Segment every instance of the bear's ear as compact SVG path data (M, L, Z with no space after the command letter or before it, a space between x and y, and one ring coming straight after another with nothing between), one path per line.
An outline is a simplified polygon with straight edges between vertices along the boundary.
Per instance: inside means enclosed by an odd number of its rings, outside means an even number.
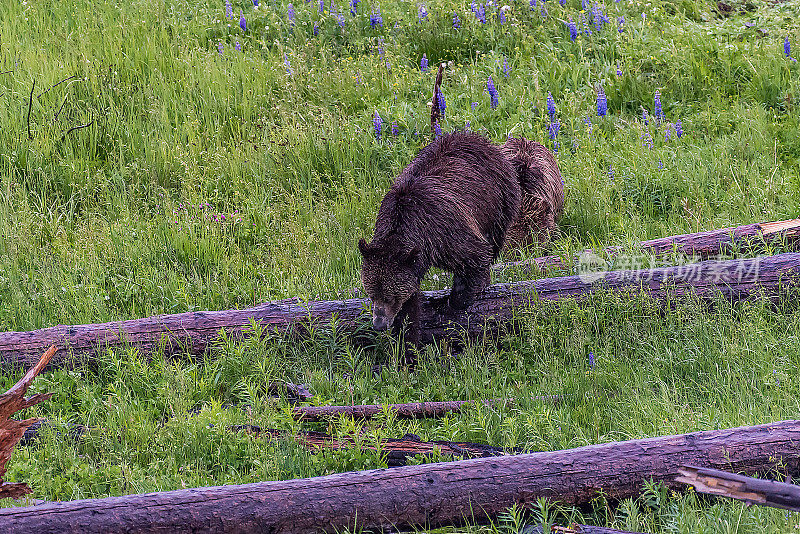
M359 250L363 257L364 256L369 252L369 246L365 239L361 238L358 243Z

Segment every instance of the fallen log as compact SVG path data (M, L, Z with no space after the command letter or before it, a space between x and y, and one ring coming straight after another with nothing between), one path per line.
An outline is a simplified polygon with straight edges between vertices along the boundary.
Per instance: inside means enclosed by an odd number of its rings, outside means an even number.
M800 253L786 253L778 255L737 260L713 261L655 269L586 273L581 275L492 285L479 295L472 306L463 313L455 315L446 303L448 291L424 292L421 305L421 337L423 342L463 335L478 336L497 329L503 323L514 319L518 308L534 305L539 300L557 301L562 299L581 298L599 290L631 293L642 292L660 300L692 293L702 298L710 298L719 294L730 300L739 300L760 292L774 297L800 281ZM229 338L252 334L251 323L255 322L266 332L306 335L310 328L329 327L335 322L337 332L356 334L370 330L368 301L361 299L338 301L314 301L303 303L292 300L266 303L246 310L201 311L98 324L52 327L34 331L0 333L0 367L29 365L42 348L56 343L60 347L51 365L62 366L73 363L70 355L81 355L89 361L98 350L132 344L145 353L162 350L168 355L179 353L203 354L217 341L221 329L225 329Z
M434 418L442 417L449 413L460 413L462 409L477 402L481 402L487 405L515 402L513 398L498 398L493 399L474 401L470 400L460 401L440 401L378 405L315 406L297 406L292 409L292 415L300 421L313 422L323 421L340 416L349 416L354 418L365 419L372 418L382 413L387 409L400 419ZM543 395L532 397L532 399L549 402L559 402L569 395Z
M387 466L394 467L407 465L409 459L418 455L425 456L431 456L437 453L458 458L481 458L506 455L520 450L508 450L494 446L465 442L455 442L443 440L423 441L417 436L412 434L408 434L401 438L392 438L380 440L380 451L386 456ZM294 439L304 447L314 453L326 450L344 450L357 448L361 450L378 451L378 446L371 444L369 439L356 439L355 437L347 436L337 438L323 432L305 431L292 435L280 430L264 429L255 425L237 425L229 428L235 431L244 431L256 435L266 435L270 440L289 439Z
M765 244L782 242L787 245L795 245L800 239L800 219L788 220L745 225L689 234L677 235L640 242L639 247L643 251L656 257L671 253L676 253L699 259L708 259L741 247L751 252L763 250ZM524 273L539 272L565 267L563 259L559 256L552 255L511 262L498 263L492 267L494 273L499 273L512 268ZM603 249L604 254L613 257L623 251L623 247L616 246Z
M605 527L600 527L573 523L568 527L553 526L546 532L558 534L646 534L648 533L624 531ZM529 534L544 534L544 530L541 526L537 527L523 529L522 533Z
M29 486L24 483L7 483L2 478L7 471L6 466L14 447L20 440L28 428L40 419L34 418L23 420L10 419L10 416L17 412L35 405L50 398L53 393L37 394L26 398L24 396L34 379L49 362L56 351L56 347L52 346L40 359L38 363L32 368L13 386L5 393L0 396L0 498L19 498L32 492Z
M0 509L0 521L6 534L125 531L130 534L180 531L241 533L268 532L282 534L379 528L434 527L468 521L481 522L517 504L530 506L543 497L570 505L587 504L601 492L609 499L620 499L639 495L645 481L654 480L676 489L675 478L684 464L752 473L769 471L779 464L793 474L799 470L800 421L786 421L768 424L588 446L570 450L485 458L330 475L316 478L194 489L46 504L33 507Z
M691 485L699 492L745 501L750 504L756 504L796 511L800 511L800 486L769 480L754 478L713 469L685 466L679 470L680 475L675 481Z

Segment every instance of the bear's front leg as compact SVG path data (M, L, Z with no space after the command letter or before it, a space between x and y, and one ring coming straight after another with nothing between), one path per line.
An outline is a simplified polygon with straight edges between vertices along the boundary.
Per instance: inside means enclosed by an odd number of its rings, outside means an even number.
M454 272L453 281L453 285L449 299L450 306L455 310L462 311L466 309L474 302L475 296L482 292L488 286L490 279L490 272L488 267L468 276Z
M420 291L418 290L404 303L393 324L393 333L398 336L403 333L403 329L405 325L403 365L407 365L412 371L416 364L417 352L420 347L420 326L419 322L420 308Z

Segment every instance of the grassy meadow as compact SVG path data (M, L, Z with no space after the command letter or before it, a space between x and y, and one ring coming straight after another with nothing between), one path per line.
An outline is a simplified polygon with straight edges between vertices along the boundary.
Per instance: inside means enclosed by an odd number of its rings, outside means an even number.
M91 323L184 311L244 307L279 298L338 299L360 293L358 238L371 235L376 210L392 179L431 138L428 105L438 63L448 62L442 89L447 104L441 130L472 129L500 142L510 136L525 136L554 148L565 182L566 210L552 251L570 257L575 250L747 223L796 217L800 209L800 64L800 4L795 0L657 0L461 2L450 0L332 3L235 0L228 18L224 1L204 1L0 0L0 330L30 330L60 324ZM310 476L385 466L381 453L352 450L311 455L291 440L276 442L225 430L231 423L359 436L373 444L411 432L425 439L472 441L535 451L797 418L800 407L800 311L791 298L776 308L759 301L710 308L686 301L666 311L646 299L625 300L601 293L586 303L520 311L521 330L496 342L472 343L457 355L444 346L428 347L415 374L396 369L398 343L382 335L369 347L355 348L337 332L323 331L300 343L272 336L238 342L222 341L209 359L144 357L134 349L105 352L97 366L52 372L36 379L35 392L55 391L53 399L26 412L53 421L36 444L16 450L6 478L30 482L36 499L61 500ZM642 497L612 506L601 499L585 510L544 503L529 511L511 510L491 524L446 532L519 532L523 524L580 522L657 533L800 532L800 514L669 492L652 484ZM399 421L388 415L367 425L344 419L327 424L299 424L290 418L287 399L269 396L266 385L275 379L308 384L318 405L516 397L520 403L476 408L438 420ZM542 394L574 394L558 405L529 399ZM424 287L446 288L450 277L432 272ZM78 441L69 436L71 423L94 428ZM4 389L19 379L21 372L0 377ZM528 249L508 255L513 260L543 252ZM370 370L375 363L389 364L378 378ZM491 77L498 105L486 86Z

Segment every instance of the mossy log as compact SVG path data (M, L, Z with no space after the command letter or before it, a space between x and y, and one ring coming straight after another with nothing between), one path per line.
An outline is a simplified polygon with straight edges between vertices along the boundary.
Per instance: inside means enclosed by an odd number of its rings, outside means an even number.
M535 306L540 301L579 299L599 290L627 293L643 292L655 299L664 300L693 293L703 299L720 295L734 302L760 292L775 297L800 281L800 253L785 253L778 255L737 260L713 261L655 269L590 273L582 275L491 285L477 297L473 305L463 313L454 314L446 302L447 291L424 292L421 305L421 337L423 342L466 335L474 337L496 330L515 318L520 308ZM229 337L252 334L251 323L257 323L262 331L306 336L311 328L330 327L335 323L337 332L359 335L370 330L368 300L316 301L302 303L294 299L267 303L245 310L201 311L98 324L67 326L61 325L34 331L0 333L0 367L33 365L42 351L55 343L59 348L50 366L69 366L75 361L90 361L97 352L109 347L136 346L144 353L162 349L166 354L189 353L202 356L218 339L223 328Z

